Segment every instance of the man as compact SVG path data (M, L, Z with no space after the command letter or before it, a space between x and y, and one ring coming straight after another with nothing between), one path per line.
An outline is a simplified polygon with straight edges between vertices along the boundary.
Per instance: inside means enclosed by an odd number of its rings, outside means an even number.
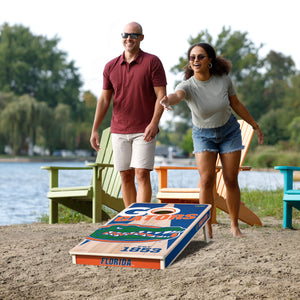
M120 172L122 183L122 195L124 200L125 208L135 202L139 202L146 203L151 201L152 191L150 177L150 172L153 168L156 142L156 136L158 132L158 125L163 112L163 108L159 102L166 94L166 76L161 61L155 56L151 54L143 52L140 48L140 44L144 37L141 25L135 22L126 25L122 34L123 44L125 50L122 55L112 60L106 64L103 74L103 90L97 104L93 126L90 141L93 148L97 151L100 149L98 129L102 122L109 107L112 96L113 96L113 113L111 124L112 141L114 156L114 167ZM135 178L136 176L138 188L137 191L135 185Z

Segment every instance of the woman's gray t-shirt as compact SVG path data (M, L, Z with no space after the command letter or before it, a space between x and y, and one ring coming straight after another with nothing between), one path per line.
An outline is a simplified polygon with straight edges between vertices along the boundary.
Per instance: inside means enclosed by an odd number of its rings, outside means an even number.
M200 128L214 128L222 126L229 120L231 113L231 109L229 97L235 95L236 91L230 77L226 75L220 76L212 75L210 79L206 81L199 81L194 76L176 86L176 91L181 90L185 92L185 100L192 113L192 121L194 125Z

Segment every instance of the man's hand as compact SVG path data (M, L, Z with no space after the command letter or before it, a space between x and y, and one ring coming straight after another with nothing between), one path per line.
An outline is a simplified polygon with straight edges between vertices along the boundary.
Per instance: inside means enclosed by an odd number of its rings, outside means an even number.
M99 135L97 131L93 131L95 132L92 132L90 139L90 143L93 148L94 149L98 152L100 148Z
M157 126L153 126L150 124L146 127L143 137L145 141L149 142L155 138L157 134L158 130L158 127Z

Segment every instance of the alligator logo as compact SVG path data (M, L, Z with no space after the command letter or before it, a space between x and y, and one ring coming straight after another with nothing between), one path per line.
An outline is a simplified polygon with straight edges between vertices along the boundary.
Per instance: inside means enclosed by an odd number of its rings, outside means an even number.
M145 226L139 225L115 224L101 227L93 233L86 239L96 241L123 242L148 242L166 240L177 238L185 229L179 226L169 227Z

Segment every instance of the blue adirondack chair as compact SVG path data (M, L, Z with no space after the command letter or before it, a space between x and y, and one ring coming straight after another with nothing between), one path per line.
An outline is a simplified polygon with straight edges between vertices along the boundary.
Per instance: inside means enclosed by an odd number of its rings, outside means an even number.
M280 171L284 176L284 180L283 211L283 228L288 228L292 229L292 209L295 208L299 210L300 210L300 190L294 189L293 186L293 172L296 171L300 171L300 167L288 166L275 166L275 169Z
M44 166L41 168L47 170L50 174L50 187L47 196L49 199L49 224L56 223L58 222L58 204L61 204L89 217L96 223L109 218L105 211L102 209L104 205L118 212L119 212L125 208L122 197L120 197L121 183L120 173L113 168L113 153L112 149L110 128L108 128L103 131L100 143L101 147L98 153L95 163L88 163L86 167L72 167L50 166ZM58 187L59 177L59 170L85 170L88 169L92 169L92 178L90 186L68 187Z

